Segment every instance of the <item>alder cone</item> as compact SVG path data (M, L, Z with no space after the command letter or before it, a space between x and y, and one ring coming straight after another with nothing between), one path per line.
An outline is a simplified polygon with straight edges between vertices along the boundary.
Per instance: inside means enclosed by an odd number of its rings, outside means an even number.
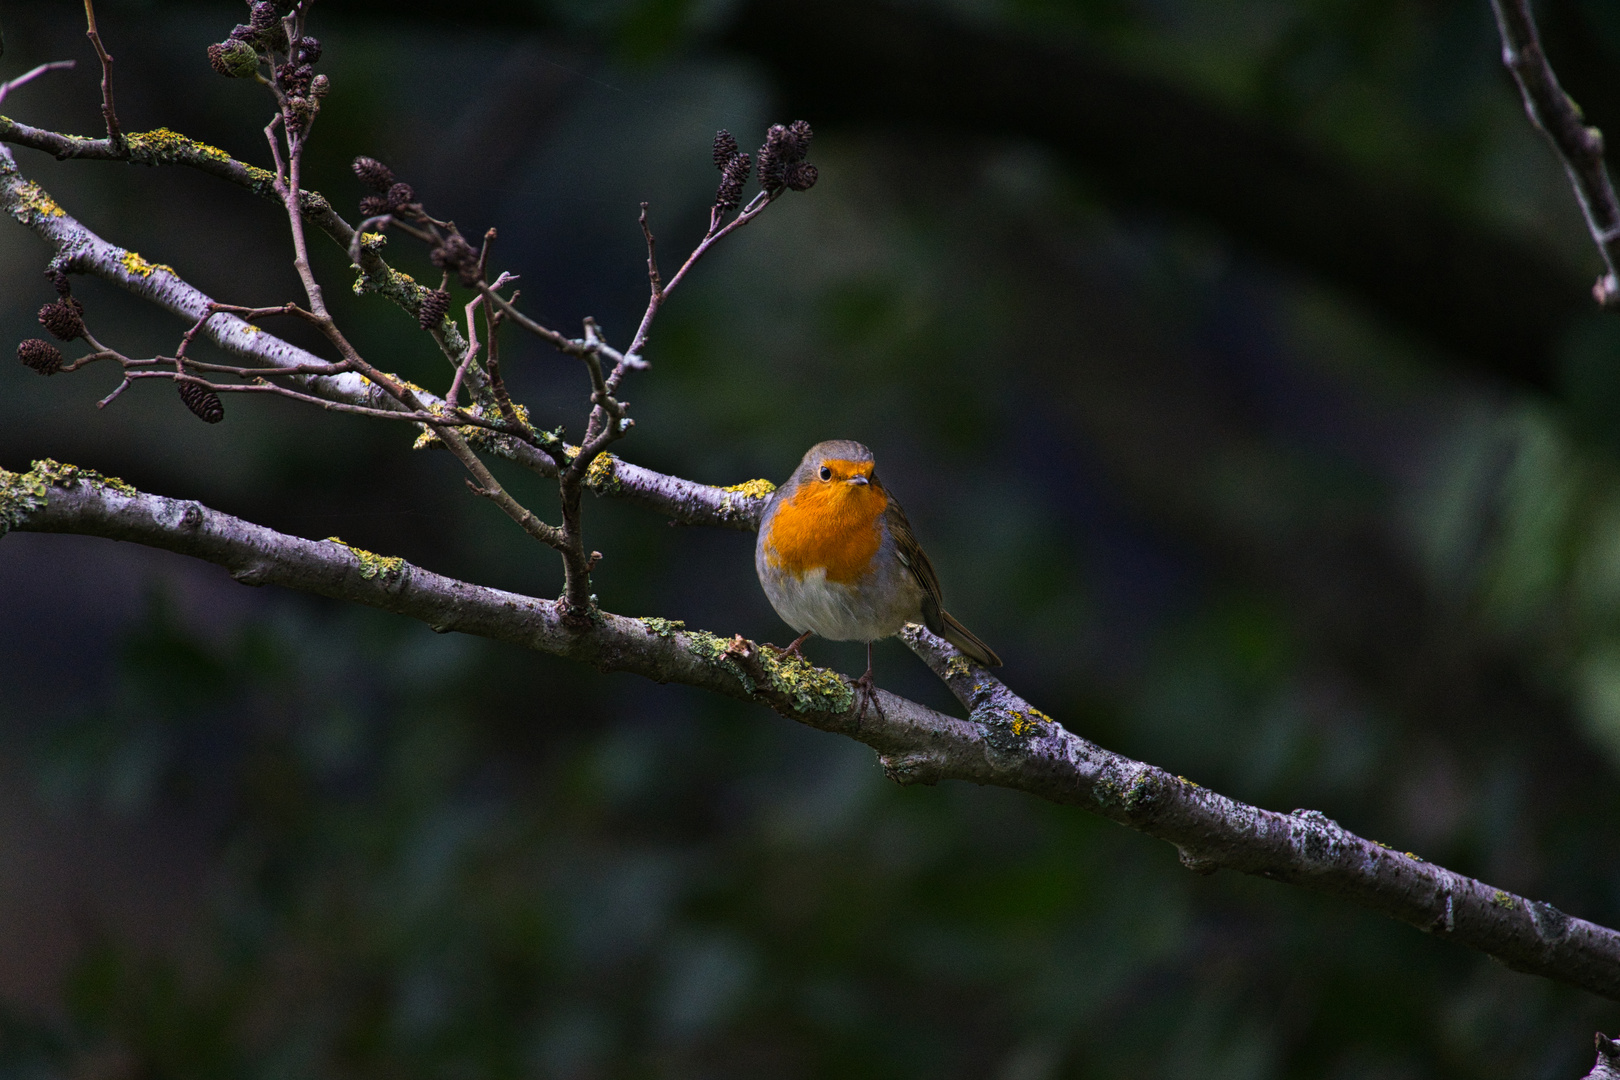
M59 340L68 341L74 340L84 335L85 327L82 318L82 305L75 299L69 296L42 306L38 313L38 321L51 335Z
M419 324L423 330L432 330L438 328L449 308L450 298L448 292L441 290L431 290L422 297L418 310Z
M63 365L63 355L55 345L43 339L34 338L22 341L18 347L18 358L20 362L39 374L48 376L56 373Z
M200 419L208 423L220 423L224 415L222 401L216 392L201 383L177 380L179 395L189 410Z

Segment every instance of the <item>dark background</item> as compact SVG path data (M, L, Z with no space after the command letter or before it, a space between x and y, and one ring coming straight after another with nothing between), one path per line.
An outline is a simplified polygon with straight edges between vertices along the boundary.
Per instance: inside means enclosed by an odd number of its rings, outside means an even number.
M710 483L784 477L815 440L866 441L938 566L952 610L1007 658L1006 680L1078 733L1264 807L1321 809L1351 829L1610 926L1620 915L1620 323L1590 309L1597 262L1560 167L1521 113L1484 0L940 0L902 4L623 2L376 4L322 0L313 23L332 83L306 176L353 220L353 155L380 156L471 235L498 226L497 264L523 275L524 308L569 333L592 314L622 346L646 299L637 203L649 200L667 270L701 232L715 179L707 145L719 126L756 146L770 121L810 120L820 184L785 198L706 261L656 324L651 370L631 376L629 460ZM16 533L0 542L0 1071L18 1077L1332 1077L1571 1077L1586 1070L1592 1030L1620 1027L1614 1005L1535 979L1335 901L1233 874L1189 875L1167 845L1001 789L894 787L865 748L739 705L304 597L238 586L220 569L100 540ZM482 583L555 596L560 567L402 428L242 397L210 428L151 382L97 412L109 370L46 379L0 364L0 466L51 455L307 537L332 536ZM89 226L232 303L276 303L299 296L277 207L201 175L15 152L22 168ZM265 165L263 92L213 75L203 53L246 9L105 1L98 9L126 128L169 126ZM757 590L747 535L671 527L633 507L588 502L603 606L781 642L788 635ZM8 98L7 115L70 132L98 133L97 73L76 3L5 4L3 77L50 58L80 61ZM1553 63L1593 123L1620 133L1620 14L1603 0L1550 0L1538 7ZM350 296L344 255L316 240L327 295L371 361L443 391L447 367L412 321L381 300ZM507 333L508 378L542 423L579 426L585 387L576 363ZM0 222L0 340L36 336L46 248L15 222ZM92 332L134 356L173 351L182 326L95 281L79 282ZM923 666L892 641L876 649L883 686L954 709ZM436 282L422 250L394 236L394 265ZM816 660L856 673L860 647L814 642ZM550 514L549 486L513 473L514 488Z

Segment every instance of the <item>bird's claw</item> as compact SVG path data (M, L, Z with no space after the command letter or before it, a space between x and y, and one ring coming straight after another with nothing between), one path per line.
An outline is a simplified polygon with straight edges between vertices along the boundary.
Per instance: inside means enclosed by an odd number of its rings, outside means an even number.
M856 718L857 727L863 721L869 708L873 709L879 718L886 721L887 717L877 697L877 689L871 670L851 682L852 687L860 694L860 706Z

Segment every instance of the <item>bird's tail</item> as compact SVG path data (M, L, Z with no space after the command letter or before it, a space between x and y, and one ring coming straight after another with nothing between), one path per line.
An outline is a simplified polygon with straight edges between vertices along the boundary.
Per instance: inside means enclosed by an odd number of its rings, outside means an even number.
M953 644L971 659L984 666L991 667L1000 667L1002 662L998 655L950 614L941 608L939 612L939 626L930 628Z

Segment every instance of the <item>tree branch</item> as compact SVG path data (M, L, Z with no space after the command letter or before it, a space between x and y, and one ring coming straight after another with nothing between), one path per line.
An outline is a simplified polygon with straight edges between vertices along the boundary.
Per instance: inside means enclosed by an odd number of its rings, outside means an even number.
M1579 106L1563 90L1543 50L1527 0L1491 0L1503 45L1503 61L1518 85L1530 120L1545 136L1566 170L1594 241L1605 263L1605 272L1593 287L1593 295L1601 306L1620 305L1620 279L1615 268L1620 261L1620 207L1604 161L1604 139L1599 129L1585 125Z
M1272 812L1239 802L1152 766L1112 753L1068 731L922 627L907 626L902 639L942 678L970 713L966 720L951 717L879 690L880 712L858 720L850 680L797 659L783 661L740 636L727 639L660 618L633 619L598 611L588 622L569 618L563 605L464 582L334 541L313 541L282 534L187 501L149 495L86 470L42 460L27 475L0 471L0 529L95 535L169 550L222 565L244 584L270 584L354 602L421 620L436 630L474 634L581 661L604 671L624 671L766 705L791 720L859 740L876 750L887 775L904 784L956 779L1011 788L1091 811L1177 846L1183 863L1199 873L1228 868L1336 896L1490 955L1508 965L1620 1001L1620 934L1350 833L1317 811Z

